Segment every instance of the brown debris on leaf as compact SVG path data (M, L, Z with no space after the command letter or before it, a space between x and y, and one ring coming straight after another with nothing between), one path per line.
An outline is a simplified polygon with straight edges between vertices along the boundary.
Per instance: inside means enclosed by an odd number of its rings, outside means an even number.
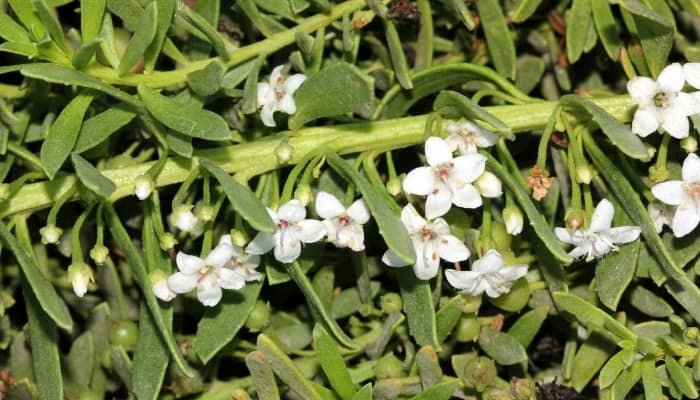
M553 177L549 177L547 172L540 169L538 165L535 165L531 170L526 180L526 185L533 190L532 195L536 201L540 201L546 196L548 189L551 185L554 179Z

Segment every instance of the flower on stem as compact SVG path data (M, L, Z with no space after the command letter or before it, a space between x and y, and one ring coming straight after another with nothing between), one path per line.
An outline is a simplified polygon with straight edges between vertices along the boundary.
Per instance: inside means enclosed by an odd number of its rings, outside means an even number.
M301 255L301 243L312 243L321 239L326 233L326 229L321 221L306 219L306 211L303 205L297 200L291 200L279 208L277 212L268 208L267 211L277 227L277 231L273 234L261 232L246 246L246 252L259 255L266 253L274 248L274 257L281 263L291 263Z
M88 289L88 285L94 282L94 277L91 269L86 263L73 263L68 268L68 277L71 282L74 293L81 298L84 296Z
M44 244L57 244L61 237L63 232L61 228L60 228L55 225L51 224L43 227L40 230L41 242Z
M293 94L302 84L306 80L306 76L302 74L295 74L290 76L285 79L282 75L282 70L284 66L281 65L274 68L270 76L269 83L261 82L257 84L257 105L261 108L261 119L264 125L271 127L276 126L273 116L274 112L279 111L289 114L294 114L296 111L296 107Z
M402 209L401 219L412 240L416 255L416 262L413 266L414 273L420 280L428 280L437 276L441 258L449 262L457 262L466 260L471 255L466 246L450 232L449 226L444 219L438 218L431 222L425 220L417 213L413 206L409 204ZM390 250L386 250L381 260L386 264L393 267L402 267L408 265Z
M660 183L653 186L652 191L653 195L663 203L673 206L677 206L676 210L670 225L675 237L682 237L693 231L697 227L700 222L700 158L695 154L689 154L684 161L682 167L682 180L673 180Z
M232 249L232 255L230 263L226 266L243 277L246 282L251 281L259 281L263 279L263 274L255 270L260 263L260 257L261 256L247 253L243 248L232 243L231 235L223 235L218 243L230 245Z
M560 227L555 228L555 233L559 239L564 242L576 246L573 250L568 253L571 257L577 259L585 256L585 261L590 261L596 258L600 258L612 250L618 250L618 244L629 243L637 239L641 231L639 227L635 226L631 226L611 227L614 214L614 208L611 202L606 199L602 199L596 207L592 216L590 224L587 229L578 229L570 233L567 229Z
M367 223L370 217L369 211L363 199L356 200L351 206L346 209L334 195L322 191L317 194L315 202L315 207L318 215L324 219L323 223L327 231L327 235L328 241L334 244L338 247L347 247L354 251L360 251L364 250L364 239L363 224Z
M460 271L452 269L447 269L444 274L451 285L465 294L475 296L485 292L490 298L496 298L509 292L514 281L526 275L528 269L527 265L518 265L506 266L501 255L498 251L491 249L483 257L473 263L471 271Z
M491 197L498 191L500 195L500 181L497 188L492 188L493 180L489 179L483 187L481 192L472 184L484 174L486 158L478 153L454 157L448 143L443 139L436 137L429 137L425 144L426 158L429 166L419 167L409 172L403 182L404 191L411 194L427 196L425 209L427 218L431 219L447 214L452 204L465 208L476 208L482 205L482 196Z
M192 232L196 228L198 221L197 217L191 212L193 205L180 205L175 209L171 215L171 223L181 230L185 232Z
M453 152L459 150L460 154L464 155L477 153L477 147L489 147L495 145L498 140L498 136L491 132L469 121L462 121L458 123L452 122L448 123L446 129L449 134L446 140Z
M646 137L661 127L666 132L674 138L681 139L689 135L689 125L688 116L696 112L697 104L693 96L687 93L681 92L685 83L684 68L678 63L673 63L662 70L656 81L647 77L633 77L627 84L627 90L637 104L639 105L632 122L632 131L642 137Z
M196 288L198 300L205 306L216 306L222 298L222 288L238 290L246 284L243 276L227 267L233 256L233 247L225 243L219 243L208 255L204 260L198 257L178 252L176 258L176 264L179 270L168 278L167 282L170 289L176 293L186 293Z

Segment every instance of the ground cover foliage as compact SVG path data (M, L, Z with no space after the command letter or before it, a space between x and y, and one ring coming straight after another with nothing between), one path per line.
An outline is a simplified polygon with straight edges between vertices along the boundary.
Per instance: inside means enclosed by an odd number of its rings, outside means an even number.
M696 283L700 267L700 160L697 155L700 113L700 4L695 0L236 0L0 0L0 303L0 399L169 398L226 399L450 399L697 398L700 379L700 289Z

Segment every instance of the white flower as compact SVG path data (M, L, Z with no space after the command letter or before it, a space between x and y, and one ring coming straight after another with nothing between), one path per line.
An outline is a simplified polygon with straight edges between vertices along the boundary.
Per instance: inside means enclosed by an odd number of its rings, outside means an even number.
M176 257L176 262L179 272L175 273L168 278L168 286L176 293L186 293L196 288L199 301L206 306L216 306L222 298L222 288L239 290L246 284L243 276L226 267L231 260L233 253L232 247L225 243L219 243L208 255L204 260L198 257L179 252Z
M694 230L700 222L700 158L695 154L689 154L684 161L682 168L682 180L673 180L664 182L657 184L652 187L652 192L655 197L664 203L677 207L671 223L672 232L675 237L681 237L686 235Z
M700 63L694 62L696 63L687 63L683 65L683 69L685 78L688 84L697 89L700 89Z
M420 280L428 280L438 275L440 258L450 262L457 262L465 260L469 257L470 253L466 246L458 239L450 233L449 226L444 219L438 218L431 222L426 221L416 211L413 206L409 204L402 209L401 219L412 239L416 255L416 262L413 266L414 273ZM386 264L393 267L402 267L408 265L390 250L386 250L381 260Z
M425 209L427 218L432 219L443 215L448 212L452 204L465 208L476 208L482 205L482 194L486 197L491 197L496 191L500 192L500 181L498 188L493 188L492 184L484 185L488 193L480 192L472 183L484 174L486 158L479 154L470 154L453 158L449 145L445 140L437 137L429 137L425 145L426 158L429 166L417 168L409 172L402 184L405 192L413 194L427 196Z
M320 240L326 233L326 229L321 221L306 219L306 211L303 205L297 200L291 200L279 208L277 213L268 208L268 213L277 226L277 231L273 234L261 232L248 244L245 251L251 254L263 254L274 248L274 256L281 263L291 263L301 255L301 243L311 243Z
M664 225L671 226L673 215L675 211L675 207L665 204L654 201L647 206L647 210L650 217L657 233L661 233Z
M185 232L192 232L196 228L198 221L197 217L193 214L191 210L193 206L191 205L181 205L176 208L171 215L171 223L181 230Z
M257 84L257 103L258 107L262 107L261 114L261 118L265 126L273 127L276 126L273 116L275 111L280 111L289 114L294 114L296 111L296 107L293 94L302 84L306 80L306 76L302 74L298 74L292 75L285 79L281 74L283 64L274 68L271 74L269 83L261 82Z
M148 198L151 194L153 190L153 182L151 178L145 175L140 175L136 180L134 188L134 193L139 200L144 200Z
M572 251L567 254L573 258L580 258L585 256L585 261L590 261L603 256L612 250L618 250L617 244L622 244L629 243L637 239L641 231L639 227L635 226L624 226L611 228L614 212L614 208L611 202L606 199L602 199L597 205L592 216L590 226L586 229L578 229L571 233L566 229L559 227L555 228L555 232L559 240L576 246Z
M61 237L63 232L61 228L60 228L55 225L51 224L41 228L40 231L41 240L43 244L57 244Z
M161 300L167 302L172 300L176 297L176 293L172 290L168 284L168 278L164 277L157 281L152 284L152 289L155 296Z
M327 231L327 235L328 241L334 244L338 247L347 247L354 251L360 251L364 250L364 239L363 224L367 223L370 217L369 211L366 205L362 199L358 199L346 210L335 196L329 193L321 191L316 195L315 206L318 215L324 219L323 223Z
M498 136L487 130L469 121L463 121L459 123L449 122L446 128L449 135L446 139L452 151L459 150L461 155L472 154L477 153L477 147L489 147L495 145L498 140Z
M528 269L527 265L519 265L505 266L502 256L495 250L489 250L483 257L473 263L471 271L459 271L452 269L445 270L445 275L449 283L454 287L463 293L475 296L485 292L490 298L496 298L509 292L514 281L526 275Z
M632 131L642 137L646 137L660 127L674 138L681 139L688 136L689 132L688 116L694 113L696 109L696 101L691 94L681 92L685 83L685 76L683 68L679 63L673 63L662 70L656 81L646 77L633 77L627 84L628 92L639 105L632 122Z
M94 282L94 277L92 271L89 266L83 263L79 263L77 264L71 264L68 268L68 276L71 282L73 290L76 295L77 296L82 298L85 294L87 292L89 283Z
M520 234L522 232L524 224L524 220L522 211L516 206L509 206L504 209L502 213L507 233L513 236Z
M229 235L223 235L218 243L230 245L233 251L232 257L227 267L242 276L247 281L259 281L263 279L263 274L255 270L260 263L260 256L258 255L248 254L243 248L232 243L231 236Z

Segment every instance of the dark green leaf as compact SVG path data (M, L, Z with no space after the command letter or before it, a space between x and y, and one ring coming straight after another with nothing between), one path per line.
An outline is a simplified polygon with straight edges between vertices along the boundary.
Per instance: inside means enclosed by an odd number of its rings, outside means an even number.
M416 45L416 55L414 65L415 70L421 70L431 66L433 61L434 43L434 33L432 11L429 0L419 0L417 3L417 8L420 15L420 28Z
M478 342L481 349L497 363L503 365L512 365L520 363L527 360L527 355L523 346L519 343L517 339L506 333L496 331L485 325L480 331Z
M343 399L351 399L355 393L356 390L344 361L338 350L337 344L321 325L316 324L313 331L314 345L314 349L318 357L319 362L335 393Z
M358 112L370 106L373 98L373 81L356 66L342 62L333 66L323 69L307 79L294 95L297 108L297 112L289 118L289 128L294 131L307 123L316 119L324 117L336 116L353 112Z
M195 108L189 108L187 113L182 113L182 106L177 102L170 98L161 95L155 91L139 84L138 89L139 95L148 111L158 120L168 127L178 132L188 136L215 141L222 141L229 140L231 136L229 128L225 120L219 115L207 110Z
M155 37L158 27L157 2L149 2L139 20L138 25L127 45L121 58L118 70L118 75L125 75L131 68L135 66Z
M110 348L109 357L111 368L114 373L123 383L127 390L132 391L132 363L125 349L120 345L115 345Z
M634 18L634 22L636 26L636 33L643 49L643 54L647 64L653 77L656 77L667 64L668 57L673 46L674 34L674 28L665 18L653 10L648 8L638 0L619 0L620 6L632 14Z
M264 354L265 360L270 366L277 376L285 383L301 398L311 400L322 400L322 398L315 390L311 382L303 374L290 358L280 349L264 334L259 334L257 340L258 349Z
M518 4L511 17L511 19L514 23L518 23L522 22L526 20L531 16L532 16L542 2L542 0L520 0Z
M97 37L85 43L75 52L72 59L72 63L73 67L79 70L84 69L89 63L92 59L95 53L99 48L102 42L102 38Z
M137 115L123 104L118 104L84 121L82 124L74 150L76 153L81 153L94 147L106 140L109 136L130 122Z
M655 363L656 363L655 357L648 355L643 358L640 362L641 366L641 374L645 398L650 399L654 399L663 398L661 381L657 375Z
M98 169L93 166L78 154L73 152L70 157L78 178L83 185L100 196L105 197L109 197L116 189L116 185L108 178L103 175Z
M583 52L586 37L583 33L588 31L590 26L593 22L591 16L591 0L573 0L567 19L566 28L566 50L569 61L573 63L577 61Z
M633 341L636 339L636 335L618 321L600 309L596 307L582 298L570 293L560 292L554 292L552 296L557 308L562 312L568 313L591 328L608 331L613 335L620 339L625 339Z
M399 280L404 310L408 320L409 332L420 346L431 345L440 350L440 342L437 335L437 327L435 311L432 300L432 294L429 281L424 281L417 279L411 267L404 267L396 270L396 274Z
M192 72L187 75L187 84L194 92L202 96L208 96L217 92L221 86L225 70L224 64L215 60L207 65L205 68Z
M95 355L94 340L91 332L87 331L75 339L68 354L64 360L64 364L66 369L66 373L74 383L88 387L93 374Z
M34 37L38 39L44 37L47 31L45 26L38 16L33 1L23 0L8 0L9 3L16 16L23 25L32 32Z
M433 110L444 116L455 118L460 117L464 117L470 120L479 120L488 123L494 131L501 134L507 138L511 139L513 135L512 131L506 124L462 94L451 90L444 90L438 95L433 104Z
M641 378L641 371L640 362L634 362L630 367L622 371L609 390L611 394L609 398L616 399L627 399L630 391ZM601 397L605 398L607 389L601 391Z
M665 360L666 368L669 377L671 381L683 394L685 397L693 399L698 398L699 394L695 384L687 369L680 364L673 356L666 355Z
M85 43L90 41L99 35L101 28L104 12L105 12L106 0L80 0L81 32L82 41Z
M620 34L620 30L618 24L613 15L610 4L608 0L591 0L591 4L594 24L604 48L608 55L612 60L617 61L619 57L621 47Z
M470 11L463 0L447 0L445 1L461 21L464 25L470 31L474 29L476 25L473 19L472 15Z
M630 291L629 302L634 307L645 314L655 318L664 318L673 314L673 308L664 300L653 292L641 286L636 286Z
M503 13L498 0L476 0L476 5L481 22L490 56L496 70L504 76L512 80L515 79L516 67L516 57L514 44Z
M601 302L606 306L612 310L616 310L620 300L627 287L634 277L641 245L639 241L634 242L621 247L619 251L613 253L606 256L599 261L595 269L596 283L596 291Z
M41 148L41 157L42 167L47 176L52 180L69 156L74 147L78 137L85 113L93 99L93 95L89 93L81 93L74 98L63 110L48 130L43 144Z
M347 317L355 313L362 304L358 289L353 287L346 289L335 295L332 301L330 309L331 314L334 319L339 319ZM378 294L381 287L380 283L373 280L370 284L370 291L373 299Z
M392 20L388 19L384 19L386 41L394 72L399 83L403 89L408 90L413 89L413 84L410 77L409 67L407 63L402 44L396 28Z
M65 52L67 51L63 30L60 23L44 0L33 0L34 6L39 19L42 21L53 41L59 48Z
M443 343L450 334L459 321L462 315L462 308L464 304L464 297L460 294L450 299L436 314L436 323L437 335L439 342Z
M178 155L187 158L191 158L194 151L194 148L192 144L192 138L181 134L172 130L167 130L166 135L166 141L169 150Z
M577 391L581 392L596 374L613 353L616 347L614 342L609 340L599 333L593 332L584 342L574 358L573 365L578 366L585 365L587 368L573 368L572 375L570 381L571 386Z
M0 13L0 38L2 38L9 42L14 42L27 44L31 44L31 40L27 31L10 17L7 13Z

